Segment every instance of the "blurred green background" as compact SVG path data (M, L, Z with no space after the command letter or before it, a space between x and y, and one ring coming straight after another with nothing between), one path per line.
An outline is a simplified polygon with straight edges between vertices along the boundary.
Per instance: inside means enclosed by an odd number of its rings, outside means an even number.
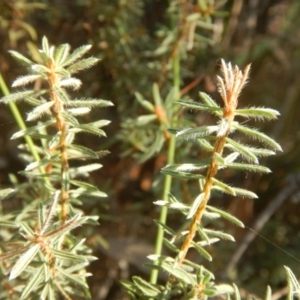
M215 259L208 267L216 273L218 281L235 282L241 287L245 297L250 294L262 297L266 285L270 284L274 291L279 291L273 298L278 299L284 294L285 276L283 265L289 266L300 277L300 210L299 206L300 166L300 0L240 0L218 1L168 0L43 0L39 1L21 0L0 0L0 71L8 86L17 77L27 73L23 66L18 66L7 51L13 49L39 61L40 42L43 35L47 36L51 44L69 43L73 49L84 44L93 44L91 54L101 59L100 64L78 76L83 81L82 96L112 100L114 108L92 111L91 119L104 118L113 121L106 129L108 139L86 136L81 142L98 149L109 149L111 154L102 159L103 168L90 179L109 194L105 210L96 203L87 203L84 209L87 213L101 215L101 225L95 229L88 229L84 233L99 260L91 265L90 270L94 275L89 281L94 299L127 299L117 281L138 274L148 279L147 269L140 268L147 255L152 253L156 228L152 220L157 218L157 209L153 204L161 195L160 181L163 176L158 172L167 160L164 149L147 157L147 152L155 141L155 131L150 127L140 129L134 121L146 112L137 102L134 93L139 92L146 99L152 100L152 84L157 83L164 99L173 85L167 60L172 53L172 44L165 41L166 28L172 26L180 31L182 23L169 24L168 11L178 5L191 12L207 14L206 23L185 53L181 54L181 94L197 101L199 91L204 91L219 99L216 92L215 77L218 71L218 59L222 58L242 67L251 62L252 66L250 80L240 99L240 106L264 106L277 109L281 114L279 120L264 124L255 124L281 144L284 152L261 162L274 171L269 175L232 174L224 172L223 177L234 185L244 187L258 194L259 200L235 199L228 196L212 200L213 204L226 208L250 227L255 227L255 222L261 222L260 234L282 249L259 237L245 246L245 250L237 262L232 260L249 229L240 230L229 224L216 224L231 231L238 242L234 244L221 242L210 249ZM17 129L8 107L0 106L0 183L3 188L9 185L8 174L23 170L24 164L18 157L17 141L10 141L10 137ZM178 148L179 162L187 162L189 155L194 161L200 155L198 150L181 142ZM172 190L177 190L189 201L193 194L194 184L175 182ZM189 111L185 118L198 122L211 122L206 117ZM169 217L169 225L177 228L181 223L173 212ZM27 108L22 104L19 108L26 119ZM207 11L201 11L201 1L207 5ZM186 43L191 43L190 32ZM230 272L226 274L225 269L230 267Z

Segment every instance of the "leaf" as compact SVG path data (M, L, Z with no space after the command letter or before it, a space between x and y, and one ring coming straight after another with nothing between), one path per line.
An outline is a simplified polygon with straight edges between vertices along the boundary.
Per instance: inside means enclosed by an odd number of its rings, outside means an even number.
M237 109L234 111L234 115L237 116L242 116L246 118L253 118L259 120L267 119L268 120L277 119L277 115L278 117L280 114L278 111L273 109L260 107L249 107L251 108L243 109Z
M28 129L21 130L17 132L12 135L11 139L14 139L22 137L27 135L31 135L37 132L39 129L44 128L55 123L55 120L53 119L39 124L35 126L27 128Z
M76 49L62 62L60 66L63 67L65 67L73 63L79 59L86 53L90 50L92 46L90 45L85 45Z
M223 111L222 108L218 107L205 105L194 101L190 101L180 100L178 101L176 101L176 103L192 110L201 111L205 111L210 113L214 115L221 116Z
M13 50L10 50L9 53L16 59L20 62L27 66L30 66L34 64L33 62L21 54Z
M140 93L136 92L135 91L135 95L136 99L142 107L144 107L147 111L154 112L155 109L153 104L152 103L148 101L143 99L143 97Z
M229 168L242 170L255 172L262 173L269 173L272 171L268 168L263 166L258 165L254 165L241 163L229 163L224 165L228 168Z
M175 267L171 266L167 263L166 262L162 262L161 265L163 269L174 276L177 280L185 282L187 284L195 285L196 283L194 278L188 273L181 268L179 267Z
M272 291L270 286L267 286L266 295L265 296L265 300L272 300Z
M67 112L72 115L75 116L83 115L87 114L91 112L91 108L87 107L79 107L77 108L73 108L67 109Z
M260 141L271 148L272 149L279 151L282 151L282 149L280 145L271 138L264 134L260 132L256 129L247 127L239 124L237 122L233 122L232 126L237 130L244 133L248 136L252 138Z
M26 166L25 171L29 171L39 167L40 166L50 163L52 164L59 161L59 159L58 161L59 155L54 155L48 158L45 158L39 161L33 162L27 165L27 168Z
M41 247L37 244L33 245L18 259L18 260L13 267L10 274L9 279L10 280L14 279L15 278L21 273L25 270L28 265L34 258L35 256L38 252L40 248Z
M71 132L86 132L92 134L94 134L100 136L106 136L105 132L103 130L93 126L89 124L76 124L74 128L70 129Z
M217 131L218 131L219 127L217 126L199 126L201 127L183 129L176 132L176 137L179 137L189 139L196 139L196 138L205 136ZM172 131L171 133L173 133Z
M188 213L187 219L189 219L193 217L197 211L203 199L205 194L203 193L201 193L201 194L197 196L192 205Z
M80 145L70 144L72 145L68 145L68 148L75 150L91 158L97 159L98 157L97 153L90 149L86 147Z
M297 295L298 298L300 298L300 285L297 279L292 271L289 267L285 266L284 267L286 271L288 284L288 293L287 298L288 300L292 300L294 299L294 295Z
M198 244L196 242L192 241L192 244L195 249L199 252L199 254L209 261L212 261L212 256L202 247Z
M8 188L0 190L0 200L4 199L6 197L15 191L16 190L11 188Z
M6 103L10 102L14 102L19 100L23 100L25 98L36 93L36 91L30 90L26 90L28 91L24 91L10 94L0 99L0 102Z
M249 161L251 161L257 164L259 163L258 159L255 154L251 151L248 150L250 150L249 147L245 147L243 144L236 142L233 140L227 137L226 138L226 142L225 147L230 148L239 153L246 159Z
M199 143L201 148L202 148L206 151L208 152L212 152L214 148L206 139L203 138L199 139L201 138L197 139L198 143Z
M241 300L240 294L238 289L236 285L233 283L234 292L235 300Z
M44 278L43 273L44 268L42 265L38 270L34 272L34 274L28 283L28 280L23 291L21 295L21 300L24 299L26 299L33 290L37 290L41 282Z
M56 85L53 86L53 90L56 95L59 99L59 101L63 102L64 104L68 104L70 100L70 99L66 91L62 88L56 84Z
M154 114L150 114L152 115L147 115L139 116L136 120L136 125L139 126L145 125L155 120L157 120L157 116Z
M65 277L67 277L63 280L70 281L83 287L87 289L88 289L87 283L83 280L79 278L77 274L72 274L66 271L58 266L56 266L56 271Z
M95 260L99 259L98 258L94 256L86 255L80 255L76 253L73 253L52 248L49 248L49 249L53 255L57 258L61 259L62 261L67 260L76 261L87 262Z
M217 186L219 188L225 192L231 195L236 196L236 195L233 189L228 185L220 181L215 178L212 178L212 180L214 185L213 187Z
M84 59L83 59L76 62L67 68L67 72L68 70L72 75L72 73L76 73L80 71L91 67L96 64L99 60L99 59L92 57Z
M68 55L70 50L70 45L68 44L62 44L57 48L55 52L54 59L56 63L56 65L60 65L64 62Z
M13 82L12 87L24 86L35 81L40 78L42 77L39 75L25 75L27 76L23 76L19 77Z
M51 108L54 104L53 100L48 102L44 103L40 105L35 108L29 113L27 117L27 121L32 121L37 119L41 117L45 114L51 114Z
M200 97L206 105L210 107L214 107L218 109L220 109L220 108L216 102L207 94L203 92L201 92L199 93ZM220 112L217 113L218 116L222 116L222 113Z
M150 283L149 283L141 278L136 276L133 276L132 279L138 289L146 296L155 297L161 294L161 291L154 285Z
M76 99L72 100L68 103L67 104L68 107L79 107L83 106L90 107L107 107L114 106L114 104L110 101L99 99L88 98L86 99Z
M220 215L224 218L235 224L240 227L244 228L244 224L238 219L230 214L220 209L218 209L214 207L207 205L206 204L206 209L212 212L216 213Z
M203 228L203 230L208 236L213 237L217 237L224 240L235 241L234 237L232 235L219 231L208 229Z
M42 48L44 53L48 56L50 56L49 44L48 41L47 37L43 36L42 41Z
M80 80L76 78L70 77L72 78L61 79L59 83L60 87L69 87L73 89L73 90L77 90L81 87L82 83L81 80Z
M170 235L175 235L176 233L175 231L162 222L158 220L154 220L155 224L156 222L160 228L161 227L164 231L165 232Z

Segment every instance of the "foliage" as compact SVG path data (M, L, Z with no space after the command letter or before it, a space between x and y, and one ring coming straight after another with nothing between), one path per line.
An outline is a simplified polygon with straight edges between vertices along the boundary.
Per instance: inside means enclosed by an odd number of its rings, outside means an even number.
M0 69L8 83L21 74L21 68L16 67L7 50L13 48L12 56L20 57L30 74L18 77L14 84L22 88L17 93L5 98L20 129L9 144L4 138L10 134L12 120L3 105L0 112L2 131L0 136L1 224L0 248L3 254L0 277L0 298L18 299L26 291L24 298L34 299L43 292L43 286L50 297L63 298L127 299L116 283L118 277L123 278L126 291L134 298L168 299L208 297L222 293L237 299L254 292L259 299L268 283L273 289L282 287L288 278L288 289L281 289L291 299L298 297L297 268L294 275L289 267L297 257L299 220L297 208L299 179L294 171L299 170L298 155L298 70L299 3L295 0L266 1L178 0L161 1L157 0L65 1L4 0L0 22L1 50ZM234 121L230 122L224 117L213 77L217 65L230 69L228 64L220 63L219 56L241 67L252 61L251 85L243 93L243 109L235 108ZM76 90L81 83L71 75L74 63L62 67L56 75L59 83L52 91L63 101L64 113L57 116L49 82L46 52L50 56L70 55L66 42L73 46L92 43L91 54L102 58L102 63L81 77L85 89ZM121 261L113 266L109 263L117 249L100 250L95 245L106 232L107 244L117 235L151 241L157 227L147 221L156 217L159 210L156 245L154 251L148 251L150 279L146 279L146 274L129 279L133 272L120 262L131 262L124 246L117 256ZM99 137L105 137L101 127L110 123L102 118L112 120L105 148L111 149L112 155L105 157L103 171L97 162L83 163L89 159L97 159L108 152L98 150ZM248 235L227 220L252 227L270 240L256 238L251 248L243 243ZM109 217L97 200L106 195L92 184L107 179L102 189L109 191L110 207L114 222L105 222ZM267 223L264 213L278 197L285 203ZM224 152L217 154L214 148L225 126L232 128L224 143ZM94 109L97 95L113 101L115 107L108 110ZM45 34L59 48L55 49L44 44L41 54L36 41ZM234 247L248 249L238 264L229 264L235 258ZM257 123L276 116L276 111L264 107L275 107L281 113L280 122ZM85 215L102 215L101 229L81 223L95 223L96 218ZM268 159L280 146L269 137L280 141L285 154ZM8 174L25 162L27 168L18 175ZM278 299L279 291L274 294L268 286L265 299ZM74 259L68 254L80 257L77 270L70 269ZM204 212L197 224L194 236L192 227L200 210ZM65 150L62 141L63 123L67 126ZM205 182L211 182L209 197L205 199ZM212 161L218 172L209 178L207 171L212 169ZM51 277L51 260L59 271ZM6 96L5 84L0 73L0 87ZM284 254L274 250L274 244L286 249ZM19 137L24 138L25 144L15 148ZM218 284L221 282L234 282L241 287L240 293L236 285ZM239 242L213 244L219 239ZM258 229L252 225L260 223L262 217L265 223ZM25 127L21 115L28 119L29 128ZM90 272L94 274L93 279L83 279ZM56 236L58 230L66 232L62 237ZM102 259L88 266L96 256ZM158 281L158 274L170 278ZM199 89L201 102L195 101ZM30 84L35 85L31 90L24 89ZM34 108L27 115L28 104ZM48 263L49 270L40 268ZM162 164L167 165L158 173Z
M29 70L29 74L17 78L13 83L13 87L22 87L41 80L41 88L22 90L1 98L1 103L15 102L23 100L34 108L27 114L27 121L37 123L27 128L16 132L11 139L29 136L35 140L35 145L30 150L40 156L40 160L34 162L32 153L28 153L28 145L22 145L24 152L23 158L27 161L27 166L22 174L28 178L30 184L17 184L14 189L4 190L0 196L12 199L18 197L25 208L22 212L16 211L8 211L1 220L1 225L8 229L0 233L7 243L1 243L1 257L2 265L1 272L5 274L9 273L9 280L17 279L12 286L8 283L2 284L11 288L1 290L1 298L6 298L11 289L18 299L25 299L38 297L44 299L57 299L59 294L70 300L73 294L86 299L91 298L85 277L91 275L84 270L89 261L96 259L84 244L84 240L71 234L72 230L84 224L97 224L98 216L85 216L79 207L89 198L107 197L105 193L100 191L91 184L81 180L91 172L102 167L99 163L87 163L104 155L107 151L95 151L76 143L76 134L83 133L106 136L101 128L109 123L106 119L85 124L80 118L89 113L93 107L103 107L112 106L111 102L105 100L81 98L71 99L66 89L76 90L80 88L82 82L71 75L97 64L98 58L83 58L84 54L92 47L88 45L79 47L70 53L70 47L67 43L56 48L48 45L48 40L44 37L42 43L41 55L44 63L36 63L15 51L11 51L12 55Z

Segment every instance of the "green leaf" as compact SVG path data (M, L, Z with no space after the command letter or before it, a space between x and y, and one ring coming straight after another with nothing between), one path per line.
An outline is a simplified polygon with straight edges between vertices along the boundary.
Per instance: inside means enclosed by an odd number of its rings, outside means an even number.
M24 91L10 94L0 99L0 102L6 103L10 102L14 102L20 100L22 100L27 97L31 95L37 94L36 93L36 91L32 90L26 90L28 91Z
M138 289L146 296L155 297L161 294L161 291L154 285L150 283L149 283L141 278L136 276L133 276L132 279Z
M207 205L206 206L207 210L211 211L212 212L216 213L220 215L224 218L235 224L240 227L244 228L244 224L238 219L230 214L220 209L218 209L214 207Z
M62 64L66 59L69 53L70 49L70 45L68 44L62 44L57 48L55 52L54 59L56 63L58 66Z
M234 292L235 300L241 300L240 294L238 289L236 285L233 283Z
M76 124L75 127L70 129L69 131L72 132L85 132L96 135L101 136L106 136L105 132L103 130L93 126L89 124Z
M42 48L44 53L48 56L50 56L49 44L48 41L47 37L43 36L42 41Z
M239 124L240 123L234 122L233 122L232 126L237 130L243 133L252 138L260 141L271 148L272 149L279 151L282 151L282 149L280 145L271 138L264 134L260 132L256 129L247 127Z
M29 282L27 280L27 282L23 291L21 295L21 300L24 299L26 299L33 290L37 290L40 284L44 279L43 273L44 267L42 266L36 271L35 271L33 276Z
M179 267L175 267L171 266L167 263L166 262L162 262L161 265L163 269L174 276L177 280L182 281L187 284L195 285L196 283L194 278L187 272L181 268Z
M198 244L196 242L192 241L192 244L195 249L199 252L199 254L209 261L212 261L212 256L202 247Z
M10 50L9 53L16 59L21 63L27 66L30 66L34 64L33 62L24 56L17 52L12 50Z
M11 188L8 188L0 190L0 200L4 199L6 197L15 191L15 190Z
M90 45L84 45L74 50L60 65L62 67L68 66L69 65L75 62L79 59L86 53L90 50L92 46Z
M199 111L197 110L204 111L205 111L218 116L222 116L222 112L223 112L222 108L218 107L205 105L197 102L192 101L178 100L180 101L176 101L176 103L189 109Z
M220 109L220 108L216 102L207 94L203 92L201 92L199 93L200 97L207 106L217 108L215 109ZM222 112L218 112L217 114L218 116L222 116L223 114Z
M58 266L56 266L56 271L59 273L58 276L63 275L65 278L66 276L65 280L70 281L83 287L87 289L88 287L85 281L79 278L78 275L79 274L72 274L66 271Z
M63 102L64 104L68 104L70 100L70 99L66 91L62 88L56 84L56 85L53 86L53 90L56 95L59 99L59 101Z
M178 253L179 251L179 249L172 243L167 239L165 238L163 238L163 242L166 247L175 253Z
M224 240L235 241L234 237L232 235L219 231L203 228L203 230L208 236L213 237L217 237Z
M245 189L233 187L230 187L233 192L234 192L236 196L240 196L249 198L253 198L255 199L259 197L254 193ZM217 186L213 186L213 188L211 189L219 191L223 193L228 193L227 190L222 189ZM233 195L230 193L229 193L229 194Z
M32 121L42 117L45 114L51 115L51 108L54 104L53 100L48 102L44 103L34 108L27 116L27 121Z
M265 300L272 300L272 291L270 286L267 286L266 295L265 296Z
M135 95L136 99L142 107L144 107L147 111L154 112L155 110L154 105L150 102L146 100L143 99L143 97L140 93L136 92L135 91Z
M233 140L227 137L226 138L226 142L225 147L230 148L239 153L246 159L255 163L256 164L260 163L259 162L258 159L255 154L251 151L248 150L250 150L249 147L246 147L240 143L236 142Z
M163 106L159 90L158 86L155 82L155 84L153 84L152 90L155 106L159 107L163 107Z
M97 159L98 157L97 153L90 149L80 145L70 144L72 145L68 145L68 148L78 151L81 154L83 154L91 158Z
M52 164L56 162L59 162L58 157L59 159L59 155L54 155L48 158L45 158L39 161L33 162L27 165L27 168L26 166L25 171L29 171L39 167L40 166L50 163Z
M188 213L187 219L189 219L193 217L194 217L195 213L197 212L198 208L200 205L203 199L205 194L203 193L201 193L201 194L197 196L192 205Z
M255 172L262 173L269 173L272 171L268 168L263 166L258 165L254 165L241 163L229 163L224 165L228 168L229 168L242 170Z
M93 107L107 107L114 106L114 104L110 101L99 99L88 98L86 99L78 99L72 100L68 103L67 104L68 107L81 107L83 106L92 108Z
M84 59L83 59L76 62L67 68L67 72L68 70L72 75L72 73L76 73L80 71L91 67L96 64L99 60L99 59L92 57Z
M147 115L139 116L136 120L136 125L139 126L145 125L155 120L157 120L157 116L154 114L150 114L152 115Z
M24 86L35 81L40 78L42 77L39 75L24 75L26 76L21 76L19 77L13 82L12 87Z
M53 124L56 122L55 119L53 119L43 122L39 122L38 125L27 128L28 129L21 130L15 133L11 138L12 139L14 139L25 136L26 135L32 135L36 133L36 132L40 132L40 131L48 126Z
M214 187L216 187L216 186L220 189L225 191L223 192L225 192L234 196L236 196L235 191L234 193L234 189L228 185L220 181L215 178L212 178L212 180L214 184L213 188Z
M53 255L57 258L61 259L62 261L67 260L77 261L86 262L97 260L97 257L85 255L80 255L76 253L73 253L52 248L49 248L49 249Z
M214 148L206 139L203 138L199 139L201 138L197 139L198 142L201 148L202 148L206 151L208 152L212 152Z
M175 133L177 138L178 137L189 139L196 139L196 138L205 136L218 131L219 127L217 126L199 126L201 127L191 128L190 128L179 130ZM172 133L174 133L170 131L171 130L168 130Z
M287 275L288 287L288 292L287 299L289 300L293 300L295 295L296 296L299 298L300 298L300 285L296 277L292 271L289 267L284 266Z
M176 235L176 232L172 229L162 222L158 220L154 220L154 222L158 224L158 226L159 226L165 230L163 231L170 235Z
M234 115L237 116L242 116L246 118L253 118L257 120L262 120L266 119L268 120L277 119L277 115L278 117L280 114L278 111L273 109L260 107L256 108L257 107L251 107L247 109L237 109L234 111Z
M9 280L11 280L15 278L21 273L25 270L29 263L33 260L35 256L38 252L40 250L40 246L38 244L34 244L36 245L33 245L22 255L21 256L14 265L10 273Z

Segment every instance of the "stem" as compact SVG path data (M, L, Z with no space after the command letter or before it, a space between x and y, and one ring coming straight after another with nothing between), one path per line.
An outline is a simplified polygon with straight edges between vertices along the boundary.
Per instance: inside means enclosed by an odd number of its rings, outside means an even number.
M210 195L213 184L213 179L217 172L219 167L218 163L214 157L215 153L222 154L226 140L229 133L229 129L224 136L219 137L216 141L212 155L211 162L207 172L206 178L202 193L204 194L203 199L194 216L189 227L188 233L183 243L182 244L178 258L178 262L177 266L180 266L184 260L194 238L197 229L197 225L200 224L202 217L206 207L206 205L210 198Z
M180 85L180 63L179 54L177 53L174 58L173 63L173 86L177 89L177 93L176 97L180 96L179 95ZM175 152L176 140L174 135L171 135L168 146L167 164L173 164L174 162ZM164 229L159 226L157 232L156 240L155 245L155 255L161 255L163 243L164 233ZM172 179L171 175L166 175L164 181L164 185L163 190L162 199L167 201L171 189ZM163 206L160 211L159 221L163 224L166 224L168 209L167 207ZM150 277L150 283L155 284L157 283L158 274L158 270L152 269ZM176 116L173 115L170 124L173 124Z
M19 128L19 129L24 130L27 128L23 119L15 103L9 100L8 104L10 109L17 124ZM40 157L35 148L33 141L30 136L24 136L25 141L31 153L35 160L36 161L40 161ZM9 95L10 93L1 73L0 74L0 86L1 90L5 96ZM44 167L39 165L39 169L40 173L45 173ZM47 178L43 178L44 182L49 184L49 180Z
M60 133L59 147L60 151L61 167L61 207L62 205L61 212L61 222L64 224L67 218L68 213L67 204L69 197L69 165L68 160L66 139L67 135L67 125L63 116L62 113L64 111L64 107L62 102L57 95L54 88L57 84L57 78L55 74L55 66L52 61L49 65L49 68L51 71L48 76L48 80L50 88L50 97L54 103L53 109L55 114L57 128Z

